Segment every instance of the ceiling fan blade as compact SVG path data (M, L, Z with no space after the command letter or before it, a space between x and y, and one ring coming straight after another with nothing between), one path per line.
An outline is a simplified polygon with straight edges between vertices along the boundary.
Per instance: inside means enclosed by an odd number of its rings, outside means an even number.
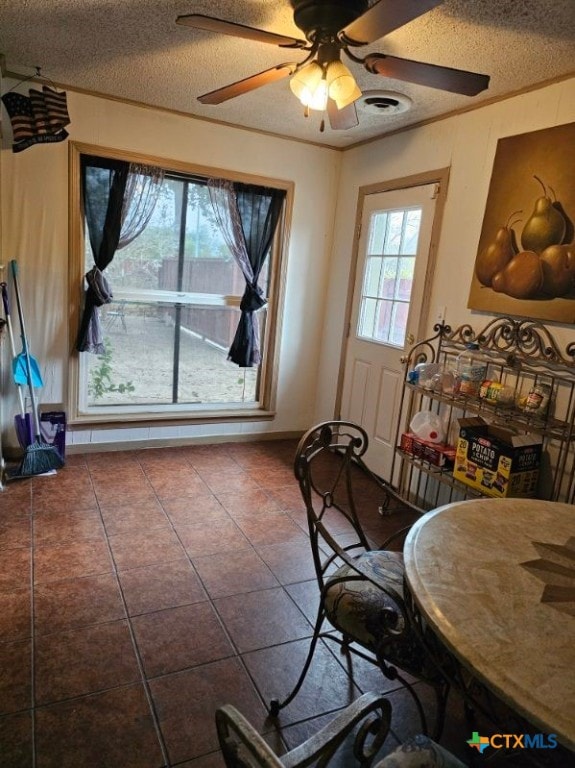
M373 42L438 6L445 0L400 0L380 0L364 13L341 30L338 36L347 45L361 45Z
M372 54L365 57L364 64L369 72L390 78L402 80L421 85L470 96L476 95L488 87L490 76L482 74L395 57L382 54Z
M215 105L244 94L263 86L284 78L292 74L297 67L297 63L285 63L264 71L200 96L197 98L201 103Z
M334 100L330 98L328 101L327 109L330 125L333 130L346 130L355 127L359 124L355 103L354 101L341 109L338 109Z
M272 44L283 47L298 48L306 48L309 44L304 40L278 34L200 14L192 14L188 15L181 15L176 18L177 24L203 30L264 43Z

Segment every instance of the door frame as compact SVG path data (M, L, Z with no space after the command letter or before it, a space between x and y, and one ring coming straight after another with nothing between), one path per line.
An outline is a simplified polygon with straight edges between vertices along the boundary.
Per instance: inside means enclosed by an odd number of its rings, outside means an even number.
M348 286L345 309L344 328L340 350L340 359L334 413L334 418L341 419L341 413L347 344L351 329L351 320L354 292L359 256L359 247L364 201L368 195L427 185L434 183L438 185L438 191L432 228L428 262L424 282L424 295L419 324L416 330L416 340L424 337L424 332L428 322L431 291L435 268L437 252L447 194L450 168L446 167L401 178L384 181L359 187L354 228L353 248L348 279Z

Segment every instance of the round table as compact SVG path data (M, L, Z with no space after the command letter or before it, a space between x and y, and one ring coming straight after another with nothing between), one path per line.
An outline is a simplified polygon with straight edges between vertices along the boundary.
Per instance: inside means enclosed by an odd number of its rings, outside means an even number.
M418 609L442 642L464 666L502 700L543 732L556 734L559 742L575 751L575 506L532 499L478 499L446 505L426 514L415 523L407 537L404 551L407 586Z

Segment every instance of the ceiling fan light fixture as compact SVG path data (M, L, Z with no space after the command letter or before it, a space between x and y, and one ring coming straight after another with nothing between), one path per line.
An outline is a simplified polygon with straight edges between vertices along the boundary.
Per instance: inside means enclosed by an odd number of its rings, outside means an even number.
M325 111L329 97L333 99L340 110L352 103L361 96L361 92L348 68L339 60L335 60L323 65L316 61L311 62L295 73L290 82L290 88L294 94L306 108L321 111Z
M339 60L330 62L327 66L326 77L328 88L329 97L335 101L339 110L351 103L361 95L360 91L353 76L347 67Z
M313 61L294 74L290 81L290 89L303 105L312 109L324 110L327 102L327 83L324 76L324 71L321 65Z
M362 96L362 92L359 87L355 83L355 89L345 98L341 98L339 99L333 98L339 111L353 103L357 100Z
M308 100L305 106L315 110L323 112L326 109L328 100L328 86L325 78L322 78L314 90L310 95Z

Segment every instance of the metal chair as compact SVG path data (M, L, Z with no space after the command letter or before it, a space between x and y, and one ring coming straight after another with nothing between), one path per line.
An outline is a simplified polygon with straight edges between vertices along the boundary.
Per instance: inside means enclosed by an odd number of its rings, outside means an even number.
M313 765L317 768L324 768L333 760L335 765L344 765L348 768L356 764L363 768L369 768L377 757L389 733L391 718L391 707L388 700L380 694L366 693L336 715L333 720L303 743L281 756L276 755L257 731L234 706L226 705L216 710L215 718L220 747L227 768L302 768ZM376 764L374 768L465 768L464 764L447 750L427 737L418 735L405 742Z
M360 522L354 488L361 479L370 478L383 499L392 490L368 469L362 459L368 445L367 433L359 426L347 421L329 421L314 427L303 436L297 448L294 468L306 508L311 546L320 595L319 609L307 658L295 687L283 701L274 698L270 703L270 714L275 716L296 697L304 681L320 638L338 644L351 662L350 652L379 666L386 678L399 681L411 694L418 710L424 733L428 731L426 716L414 686L408 676L431 683L437 699L436 737L441 733L448 686L428 657L419 635L413 632L405 607L403 587L404 570L402 552L389 549L400 544L408 528L397 531L377 549L372 549Z
M357 729L353 739L353 756L360 768L368 768L386 739L389 730L391 711L390 703L381 695L369 693L360 697L334 717L334 719L302 744L280 757L273 752L264 739L234 706L226 705L216 710L215 718L219 742L227 768L302 768L313 764L319 768L327 765L351 734Z
M108 308L105 315L105 325L107 330L112 329L115 324L120 324L124 332L127 333L126 315L125 311L126 301L120 300L113 305L115 309Z

